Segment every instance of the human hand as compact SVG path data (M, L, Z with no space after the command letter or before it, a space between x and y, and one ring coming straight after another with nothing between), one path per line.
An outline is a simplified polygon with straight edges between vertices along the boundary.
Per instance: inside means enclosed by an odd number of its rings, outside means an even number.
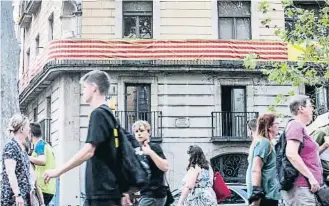
M148 142L145 141L143 144L142 149L144 154L146 155L150 155L153 150L151 149L148 143Z
M125 194L127 193L123 194L123 198L122 196L121 201L122 206L132 206L133 205L130 200L129 194Z
M60 176L61 175L59 170L57 169L51 169L53 170L49 170L45 171L44 175L44 179L45 183L48 183L49 182L51 178L56 178Z
M23 196L16 196L15 198L16 206L24 206L24 201L22 197Z
M311 178L308 179L308 181L310 185L311 189L309 190L313 193L317 192L320 188L320 184L318 182L314 177L312 174Z
M249 205L252 206L259 206L261 201L261 199L254 201Z

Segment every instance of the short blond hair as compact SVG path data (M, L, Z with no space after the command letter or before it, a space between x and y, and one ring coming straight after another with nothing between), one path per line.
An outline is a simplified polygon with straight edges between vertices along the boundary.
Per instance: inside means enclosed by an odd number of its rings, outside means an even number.
M8 129L9 133L13 133L15 134L23 127L27 124L29 123L29 121L27 117L19 113L18 114L14 114L10 119L8 125Z
M142 125L150 134L151 128L150 124L146 121L142 120L139 120L135 122L132 127L133 132L136 130L134 129L140 128Z

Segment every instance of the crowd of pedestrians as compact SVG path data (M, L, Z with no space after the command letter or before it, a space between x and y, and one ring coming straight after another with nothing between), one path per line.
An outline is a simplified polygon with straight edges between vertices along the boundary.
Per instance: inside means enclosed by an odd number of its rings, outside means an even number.
M56 178L86 162L86 193L85 206L130 206L134 205L145 206L166 206L174 203L166 177L166 173L169 169L169 164L159 144L150 142L151 125L146 121L136 121L132 127L132 134L122 130L107 105L106 96L110 86L109 76L104 72L96 70L88 73L80 79L83 87L83 98L93 109L89 119L89 126L85 145L68 161L56 168L54 154L50 145L42 139L41 126L37 123L30 123L27 117L18 113L10 119L8 128L11 138L6 144L2 153L2 164L1 205L33 206L48 205L56 193ZM252 140L250 147L246 177L247 190L250 205L257 206L276 206L282 203L287 206L310 206L325 205L320 193L326 187L323 187L325 180L329 180L329 144L328 131L323 128L312 133L315 139L307 133L306 127L312 121L313 113L313 107L310 100L307 96L295 96L289 105L292 117L278 139L279 127L278 118L273 114L263 114L259 118L248 122ZM201 147L194 145L188 148L189 159L181 193L177 206L212 206L217 204L216 193L214 189L214 173ZM279 170L288 168L283 162L288 161L296 176L282 176ZM133 155L132 162L137 161L138 169L127 168L130 162L125 159L125 154ZM138 192L140 196L138 202L132 200L132 194ZM283 150L278 150L278 146L283 137L285 142ZM283 184L288 181L292 182L288 190ZM280 155L287 158L278 161Z
M328 205L326 202L329 195L329 191L324 183L324 178L327 178L326 170L322 168L328 164L326 155L329 150L329 142L323 129L314 132L318 137L311 137L307 132L307 127L312 121L314 109L309 96L298 95L293 97L289 105L292 118L286 126L278 141L276 135L278 132L278 124L276 116L272 114L265 114L260 116L257 121L256 132L253 136L253 140L250 148L249 159L249 165L247 173L247 178L248 194L250 205L257 206L275 206L281 204L288 206L316 206L320 205L324 206ZM284 141L283 150L276 149L276 144ZM253 124L249 122L248 126L252 130Z

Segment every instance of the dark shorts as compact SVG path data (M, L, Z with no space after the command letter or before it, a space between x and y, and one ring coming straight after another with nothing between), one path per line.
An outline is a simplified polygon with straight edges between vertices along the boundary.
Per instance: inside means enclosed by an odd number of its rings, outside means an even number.
M85 206L121 206L121 199L104 199L106 200L102 199L86 199L84 205Z
M51 201L54 195L54 194L43 193L44 203L46 206L48 206L48 205Z
M260 205L261 206L278 206L279 202L278 200L264 199L262 199Z

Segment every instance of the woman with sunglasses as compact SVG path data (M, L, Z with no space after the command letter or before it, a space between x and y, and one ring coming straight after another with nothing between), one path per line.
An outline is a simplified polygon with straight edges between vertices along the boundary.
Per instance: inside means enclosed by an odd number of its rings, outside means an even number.
M150 124L146 121L138 121L134 123L132 128L135 135L136 140L140 143L141 148L140 152L143 154L144 164L144 168L147 168L149 175L149 182L147 186L142 189L140 193L141 197L139 202L139 206L164 206L166 202L167 194L167 187L165 184L165 174L168 170L168 162L161 148L158 144L153 143L149 143L151 129Z

